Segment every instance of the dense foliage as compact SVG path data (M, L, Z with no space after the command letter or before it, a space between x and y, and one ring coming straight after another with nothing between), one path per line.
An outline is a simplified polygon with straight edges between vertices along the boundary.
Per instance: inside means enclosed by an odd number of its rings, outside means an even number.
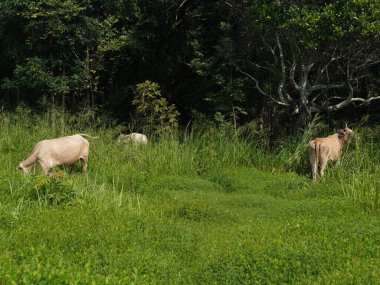
M163 113L170 107L180 114L180 121L183 125L199 116L234 127L250 121L260 121L260 128L271 131L303 129L317 111L326 114L330 124L335 119L353 121L353 117L346 114L354 112L356 122L362 115L369 121L379 120L380 36L380 0L350 0L323 1L263 0L248 1L244 0L152 0L0 0L0 93L3 106L13 108L24 102L37 111L44 109L52 110L51 123L56 124L55 110L77 111L85 107L108 112L121 121L128 121L136 115L136 86L148 80L157 85L166 104L155 113Z

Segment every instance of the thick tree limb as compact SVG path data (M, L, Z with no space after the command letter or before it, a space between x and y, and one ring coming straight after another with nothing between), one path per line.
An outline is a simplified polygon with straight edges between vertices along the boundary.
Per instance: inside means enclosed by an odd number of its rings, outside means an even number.
M372 97L367 99L359 98L353 98L352 97L351 102L362 102L363 104L367 104L375 100L379 100L380 98L380 96L375 96L377 97Z
M329 106L327 108L328 111L335 111L340 109L350 104L353 98L354 91L352 86L351 85L348 81L349 93L348 97L341 102L335 105Z
M281 43L279 37L278 33L276 33L276 41L279 51L281 68L282 76L281 80L279 84L277 92L279 97L282 102L285 102L284 91L286 80L286 68L285 64L284 55ZM288 100L289 102L289 98L287 98Z
M350 103L360 102L362 104L359 104L360 106L369 104L373 101L378 100L380 100L380 96L377 96L373 97L366 99L358 97L354 98L351 99ZM335 97L331 97L327 100L337 99L341 100L345 99L344 97L334 96Z
M290 82L293 84L294 88L298 91L300 90L300 87L295 80L295 70L297 65L296 64L295 59L293 54L293 63L291 69L290 67L289 78Z

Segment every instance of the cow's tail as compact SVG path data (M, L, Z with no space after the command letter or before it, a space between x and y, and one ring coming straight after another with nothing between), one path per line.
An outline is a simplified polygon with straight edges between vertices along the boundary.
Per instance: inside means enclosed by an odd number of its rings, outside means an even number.
M79 134L80 136L87 137L93 139L97 139L100 137L93 137L87 134Z
M318 175L316 176L320 176L318 174L319 158L319 152L320 144L317 138L315 141L315 153L314 168L314 172Z

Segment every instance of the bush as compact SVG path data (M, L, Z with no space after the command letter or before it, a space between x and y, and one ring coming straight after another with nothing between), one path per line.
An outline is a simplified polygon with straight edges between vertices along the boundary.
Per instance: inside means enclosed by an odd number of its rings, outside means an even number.
M146 81L137 85L134 95L133 105L136 106L136 111L137 115L141 117L146 118L147 122L153 126L157 130L162 131L175 130L178 126L178 116L180 115L176 108L175 104L169 105L166 99L162 97L160 89L158 84L150 81Z
M37 176L33 182L32 190L30 194L30 199L38 201L39 205L66 205L70 203L75 199L78 198L75 190L73 182L60 175L63 175L63 173L59 173L54 176Z

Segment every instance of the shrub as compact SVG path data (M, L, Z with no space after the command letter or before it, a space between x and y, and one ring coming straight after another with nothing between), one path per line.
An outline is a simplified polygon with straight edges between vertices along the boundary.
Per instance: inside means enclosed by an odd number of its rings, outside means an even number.
M40 205L66 205L73 201L77 196L73 186L73 182L68 180L58 174L54 176L37 176L34 181L31 193L30 198L34 200L37 200Z
M176 108L175 104L169 105L166 99L162 97L160 89L158 84L150 81L145 81L145 82L138 84L134 96L133 105L136 106L137 115L141 117L145 117L148 122L157 130L163 131L172 130L178 127L178 119L179 113Z

